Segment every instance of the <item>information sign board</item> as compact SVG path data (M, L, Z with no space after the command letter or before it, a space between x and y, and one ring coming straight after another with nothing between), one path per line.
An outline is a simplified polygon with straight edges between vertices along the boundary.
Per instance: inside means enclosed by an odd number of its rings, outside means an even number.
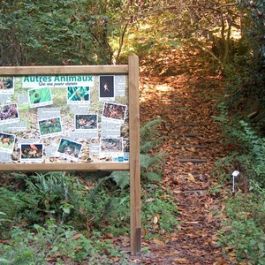
M0 171L43 171L61 170L65 171L76 170L80 171L115 170L130 170L130 198L131 220L131 245L132 255L140 252L141 233L140 210L140 163L139 158L140 154L139 111L139 58L133 54L129 59L128 65L71 66L42 66L0 67Z

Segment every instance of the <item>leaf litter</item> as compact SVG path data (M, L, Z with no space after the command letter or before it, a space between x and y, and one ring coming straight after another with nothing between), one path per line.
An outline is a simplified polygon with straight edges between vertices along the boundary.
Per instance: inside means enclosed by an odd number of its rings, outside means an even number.
M158 151L166 151L167 159L163 173L163 186L165 190L169 188L178 203L179 218L180 224L178 230L171 234L164 234L152 240L143 239L142 247L149 249L140 256L132 259L133 264L145 264L168 265L172 264L213 265L235 264L232 260L233 253L227 257L217 243L217 235L223 216L224 205L221 196L212 196L209 189L218 182L212 175L215 161L220 158L225 156L225 150L221 130L212 118L216 111L217 98L223 93L223 82L221 76L212 71L207 63L202 60L199 51L189 52L184 50L167 51L165 50L155 56L150 55L141 61L141 85L140 92L141 114L141 123L159 117L163 120L160 129L160 134L165 140ZM160 216L153 216L153 226L158 224ZM166 75L168 66L170 70L170 76ZM156 56L166 59L157 61Z

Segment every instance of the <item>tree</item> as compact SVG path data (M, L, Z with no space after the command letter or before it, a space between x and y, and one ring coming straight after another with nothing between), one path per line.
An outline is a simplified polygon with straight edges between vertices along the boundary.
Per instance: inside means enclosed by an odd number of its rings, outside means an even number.
M5 65L54 64L92 64L111 63L112 52L108 42L108 26L109 21L106 15L106 1L101 0L96 2L91 0L61 0L55 1L49 0L45 1L37 0L36 1L30 0L12 1L2 0L0 8L1 12L0 25L1 38L0 43L0 64Z

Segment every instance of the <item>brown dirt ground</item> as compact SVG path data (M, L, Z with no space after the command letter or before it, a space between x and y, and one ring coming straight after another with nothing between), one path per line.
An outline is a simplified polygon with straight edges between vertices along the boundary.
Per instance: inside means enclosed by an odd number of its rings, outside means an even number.
M173 264L212 265L233 264L218 246L217 241L217 234L221 224L223 205L219 196L210 192L217 180L213 173L213 168L216 160L226 154L220 129L211 116L216 115L216 106L218 97L223 91L223 82L220 76L209 68L209 64L202 60L199 51L187 52L183 50L175 50L168 52L163 52L155 59L151 56L141 61L141 88L140 92L141 110L141 121L143 122L160 116L163 121L160 129L161 135L166 138L159 150L166 151L168 155L164 170L163 183L164 188L169 186L175 197L180 215L178 217L180 222L179 230L172 234L151 241L143 240L143 245L149 249L148 253L134 259L134 263L143 264L169 265Z

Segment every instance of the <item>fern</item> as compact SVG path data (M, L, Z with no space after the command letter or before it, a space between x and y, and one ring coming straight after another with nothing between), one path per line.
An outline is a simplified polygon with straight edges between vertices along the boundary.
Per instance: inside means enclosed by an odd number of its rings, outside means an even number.
M28 219L32 218L34 222L41 221L33 219L38 216L41 218L40 212L44 215L48 214L60 218L61 221L65 221L65 218L73 212L75 207L74 206L78 204L78 194L82 190L76 178L71 178L63 173L61 172L50 172L48 173L38 173L27 178L26 183L26 192L32 196L36 202L35 207L33 207L34 211L28 212Z
M128 185L129 187L129 172L123 171L114 171L113 173L112 171L111 177L118 186L119 188L123 189L127 187Z
M163 120L159 118L150 121L143 125L140 130L141 137L140 150L141 177L144 182L150 182L157 181L161 180L162 176L162 169L164 161L165 154L158 154L152 155L148 152L156 147L161 143L161 139L158 128ZM123 189L129 186L129 176L128 172L113 171L111 177L118 186Z
M11 191L5 188L0 188L0 212L4 213L6 219L13 219L15 218L17 213L21 211L25 206L25 204L20 198L22 195L22 193L16 192Z
M161 137L159 133L158 128L161 124L162 121L161 118L157 118L146 123L141 127L140 132L141 137L140 150L141 153L146 153L157 146L157 145L161 143Z
M260 183L265 188L265 138L258 135L252 127L244 120L236 121L235 118L230 121L228 117L228 111L226 103L222 103L218 106L220 114L219 116L214 116L215 121L217 121L221 123L224 133L230 141L231 143L236 144L239 149L234 153L230 155L221 161L222 164L225 161L230 161L231 164L239 164L240 166L245 172L249 179L254 179Z

